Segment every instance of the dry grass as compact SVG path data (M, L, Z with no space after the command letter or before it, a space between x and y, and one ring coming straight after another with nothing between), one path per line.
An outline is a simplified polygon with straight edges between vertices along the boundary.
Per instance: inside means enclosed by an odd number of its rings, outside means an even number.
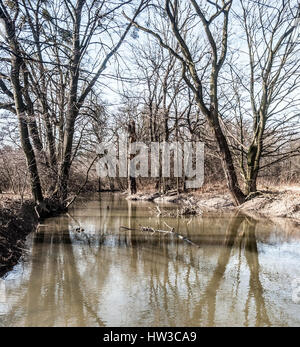
M300 220L300 191L299 187L287 189L283 187L281 187L276 190L266 192L249 201L248 201L241 206L241 210L249 211L264 215L270 217L285 217Z

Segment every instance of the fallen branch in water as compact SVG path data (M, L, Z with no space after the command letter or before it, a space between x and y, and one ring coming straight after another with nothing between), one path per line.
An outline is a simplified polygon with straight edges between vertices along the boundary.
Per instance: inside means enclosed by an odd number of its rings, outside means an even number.
M140 229L135 229L122 226L119 228L122 229L132 231L136 231L149 232L156 233L154 232L165 233L171 233L171 231L159 230L157 230L151 227L142 227L141 225Z
M121 225L120 229L132 231L140 231L145 232L158 233L171 234L184 241L198 248L201 247L186 237L176 232L175 233L175 228L170 227L165 221L164 224L171 230L163 230L155 229L151 227L144 227L142 226L138 229L130 228L122 226Z
M156 205L155 208L149 207L149 208L152 212L153 213L157 213L157 217L176 217L174 218L192 216L201 215L202 211L199 209L197 205L193 205L191 201L184 201L183 204L185 205L180 208L178 208L175 212L174 210L170 211L163 209L160 208L159 205Z

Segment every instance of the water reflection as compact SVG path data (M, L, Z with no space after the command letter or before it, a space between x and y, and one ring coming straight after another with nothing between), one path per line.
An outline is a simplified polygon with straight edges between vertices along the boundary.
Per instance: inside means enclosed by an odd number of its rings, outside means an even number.
M152 215L149 203L128 202L116 195L105 195L98 199L80 202L68 215L48 220L28 242L32 247L27 260L6 277L6 303L0 305L0 325L7 326L221 326L232 325L247 326L300 325L300 307L292 302L290 282L295 277L300 277L299 266L299 241L294 234L287 235L276 226L240 215L221 217L211 215L189 219L181 218L158 218ZM200 246L195 247L171 235L125 230L120 230L121 225L136 230L141 225L165 230L165 222Z

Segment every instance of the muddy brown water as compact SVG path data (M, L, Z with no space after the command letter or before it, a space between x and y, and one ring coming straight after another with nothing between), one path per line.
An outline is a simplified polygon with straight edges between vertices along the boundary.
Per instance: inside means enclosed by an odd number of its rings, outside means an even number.
M0 326L209 326L300 326L300 300L297 304L297 289L292 286L293 281L300 278L300 241L299 232L288 230L283 225L238 215L220 216L213 214L189 218L158 218L153 203L127 201L117 194L103 194L78 201L68 214L48 220L29 236L27 242L28 250L24 260L11 271L0 284ZM170 234L120 230L120 225L137 230L141 225L167 230L166 223L199 246L194 246ZM175 213L177 206L168 204L163 207ZM78 228L85 230L78 232Z

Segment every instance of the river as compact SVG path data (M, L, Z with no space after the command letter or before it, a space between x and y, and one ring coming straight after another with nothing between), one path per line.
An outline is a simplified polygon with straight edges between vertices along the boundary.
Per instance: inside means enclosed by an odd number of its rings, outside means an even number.
M226 215L208 214L198 217L158 217L153 203L127 201L119 194L103 194L78 200L68 214L46 220L27 240L27 248L25 258L2 280L2 293L0 297L0 326L194 326L300 326L300 307L292 283L299 279L300 287L300 231L287 229L283 223L277 224L240 215ZM168 231L168 226L175 228L176 232L192 241L196 246L169 233L155 233L139 230L141 225ZM174 214L177 209L176 205L166 204L161 207ZM134 230L120 229L121 225Z

